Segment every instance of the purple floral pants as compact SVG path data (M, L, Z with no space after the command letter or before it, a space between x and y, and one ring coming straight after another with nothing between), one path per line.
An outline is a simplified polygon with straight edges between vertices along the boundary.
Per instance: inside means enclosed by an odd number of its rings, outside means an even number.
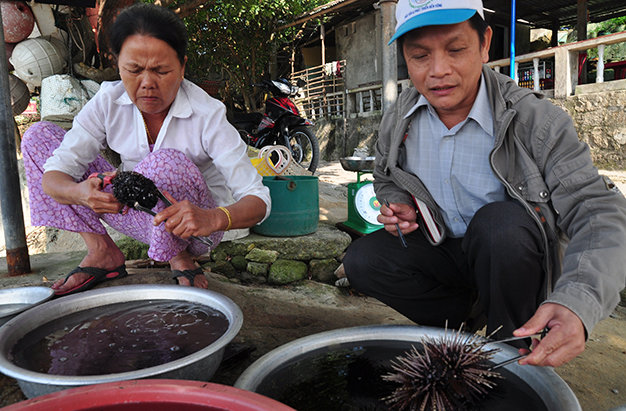
M29 193L32 226L50 226L69 231L102 234L107 234L102 221L118 231L150 246L148 252L149 257L157 261L168 261L185 249L193 255L200 255L208 252L208 247L197 240L185 240L169 233L164 229L163 224L155 227L152 223L153 217L146 213L132 209L125 214L98 214L89 208L81 205L61 205L42 191L43 165L60 144L66 131L51 122L40 122L31 126L24 134L21 145ZM153 180L157 187L168 192L178 201L187 200L203 208L215 208L216 204L212 197L199 169L182 152L172 149L162 149L151 153L138 163L134 170ZM94 172L103 172L116 170L101 155L89 166L81 181ZM210 238L216 246L223 238L223 231L212 233ZM164 204L160 201L153 210L157 212L164 208ZM111 192L111 186L107 186L104 191Z

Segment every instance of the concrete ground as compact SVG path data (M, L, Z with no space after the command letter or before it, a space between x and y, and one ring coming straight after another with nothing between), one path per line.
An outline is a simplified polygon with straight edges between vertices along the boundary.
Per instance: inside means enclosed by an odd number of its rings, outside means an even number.
M331 329L370 324L405 324L411 322L374 299L354 294L348 290L310 281L294 286L275 287L239 285L216 273L208 273L209 288L231 298L244 312L244 324L235 341L254 350L243 357L224 363L211 381L231 385L246 367L263 354L294 339ZM556 370L576 394L584 410L626 409L626 308L619 306L610 317L599 323L590 336L586 351L573 361ZM75 266L84 254L76 244L59 253L32 254L30 259L33 274L8 278L5 259L0 260L0 289L28 285L48 285ZM320 220L332 224L346 220L346 184L356 180L356 174L342 169L338 162L323 164L320 168ZM146 268L136 264L130 264L129 277L98 286L114 286L145 283L158 284L170 284L169 269L165 268ZM0 374L0 407L25 399L14 380ZM626 172L605 172L626 192Z

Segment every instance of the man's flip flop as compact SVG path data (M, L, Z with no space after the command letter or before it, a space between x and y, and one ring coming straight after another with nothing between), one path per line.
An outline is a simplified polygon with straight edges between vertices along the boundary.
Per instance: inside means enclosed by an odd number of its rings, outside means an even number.
M172 278L176 280L177 284L178 282L178 278L180 277L184 277L188 279L190 283L191 286L194 286L194 279L196 275L201 275L205 274L201 267L191 270L173 270L171 271L173 275Z
M55 290L55 296L62 296L91 289L96 285L105 281L126 277L128 274L124 263L122 265L112 270L108 270L95 267L77 267L67 274L64 281L61 285L65 284L71 275L78 273L86 273L90 275L88 279L74 287L68 290L57 292Z

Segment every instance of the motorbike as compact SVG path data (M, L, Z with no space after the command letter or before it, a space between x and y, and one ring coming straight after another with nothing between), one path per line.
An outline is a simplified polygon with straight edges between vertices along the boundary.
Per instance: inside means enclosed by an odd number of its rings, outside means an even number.
M267 80L253 86L262 88L272 95L265 102L265 113L234 113L232 122L239 132L242 138L248 145L260 149L269 145L282 145L288 147L294 160L312 173L316 171L319 161L319 143L312 129L313 123L301 116L299 110L290 98L298 95L298 88L285 79ZM301 82L298 86L302 86Z

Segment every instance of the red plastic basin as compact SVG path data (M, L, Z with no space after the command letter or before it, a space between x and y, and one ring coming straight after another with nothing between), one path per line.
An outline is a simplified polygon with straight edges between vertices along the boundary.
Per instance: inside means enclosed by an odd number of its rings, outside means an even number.
M180 411L295 411L291 407L259 394L229 386L199 381L154 379L132 380L79 387L56 392L17 403L4 408L3 411L90 411L169 411L173 410Z

